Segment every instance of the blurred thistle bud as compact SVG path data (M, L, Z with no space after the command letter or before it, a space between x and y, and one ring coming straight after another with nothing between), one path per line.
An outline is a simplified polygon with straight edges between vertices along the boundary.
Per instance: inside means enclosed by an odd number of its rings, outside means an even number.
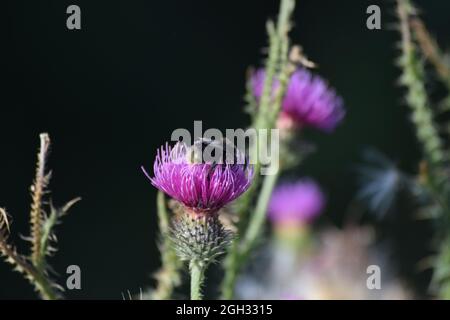
M325 197L318 184L312 180L307 178L292 182L287 182L279 185L274 191L270 201L268 210L269 218L275 225L296 226L307 225L322 212L325 205Z
M283 183L276 188L273 193L269 205L268 212L268 216L274 227L274 234L278 243L285 247L291 247L294 249L306 249L310 243L310 239L309 224L323 211L325 204L325 197L318 184L312 180L307 178L292 182L287 182Z

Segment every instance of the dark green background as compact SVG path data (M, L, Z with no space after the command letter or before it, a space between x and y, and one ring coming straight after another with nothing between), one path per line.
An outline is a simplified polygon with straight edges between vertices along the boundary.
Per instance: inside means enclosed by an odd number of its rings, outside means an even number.
M266 45L265 21L277 13L277 1L42 1L15 1L2 4L6 35L1 50L7 54L0 75L3 79L0 112L0 202L13 217L13 239L19 244L18 234L28 235L29 188L34 172L35 157L39 132L49 132L53 141L50 165L54 173L51 185L53 201L59 205L77 195L83 198L58 229L60 251L51 261L64 280L66 265L77 264L82 268L82 290L66 293L69 298L121 298L121 292L128 290L135 292L152 284L150 275L159 265L156 238L155 190L144 177L139 168L142 163L150 168L157 147L167 141L174 128L193 128L193 120L203 120L204 127L239 128L248 125L248 117L242 112L246 67L262 63L261 49ZM298 0L292 42L301 44L310 58L319 64L319 73L328 79L345 99L348 117L333 135L307 132L307 138L317 143L319 149L295 175L312 175L322 184L329 197L329 205L323 221L340 225L344 222L355 191L353 165L360 161L360 152L366 146L375 146L397 161L399 165L413 172L420 154L402 100L402 90L395 86L399 72L393 65L398 37L393 28L394 3L390 1L350 1ZM380 225L395 236L395 254L405 275L413 275L423 290L429 274L417 273L414 264L426 251L427 229L406 216ZM450 2L442 0L419 1L428 26L443 42L448 39ZM35 294L25 280L2 262L0 266L0 298L34 298ZM66 9L69 4L78 4L82 11L82 31L66 30ZM366 9L369 4L378 4L382 10L382 30L371 31L366 28Z

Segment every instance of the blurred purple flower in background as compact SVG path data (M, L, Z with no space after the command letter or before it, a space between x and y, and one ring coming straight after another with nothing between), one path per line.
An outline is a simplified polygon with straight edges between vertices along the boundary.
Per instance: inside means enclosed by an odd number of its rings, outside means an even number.
M291 120L293 125L300 127L304 126L317 128L326 132L332 132L345 116L345 111L343 105L343 100L337 95L333 89L329 88L326 82L318 76L303 68L300 68L292 74L282 105L282 110L279 117L286 123L287 119ZM258 100L261 97L263 90L265 71L259 68L252 76L250 80L253 94Z
M224 206L238 197L247 190L252 181L253 173L253 167L242 164L220 164L204 162L197 162L192 160L192 148L181 142L177 142L173 148L167 144L158 150L154 165L154 177L150 177L143 167L142 169L154 186L176 200L180 202L191 211L198 214L207 214L214 213Z
M309 222L321 213L325 205L325 197L317 183L310 179L303 179L296 182L282 184L275 189L273 193L270 201L268 210L269 218L274 224L304 224Z

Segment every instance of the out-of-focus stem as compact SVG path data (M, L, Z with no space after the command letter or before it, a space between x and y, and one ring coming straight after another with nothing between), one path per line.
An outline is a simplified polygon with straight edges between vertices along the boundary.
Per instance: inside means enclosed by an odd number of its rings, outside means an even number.
M434 264L435 268L433 276L432 288L437 292L440 299L446 300L450 300L450 275L448 271L448 266L450 263L450 239L447 237L442 243L439 252L439 254Z
M410 19L410 24L416 36L416 38L421 49L425 56L431 63L435 68L437 73L443 82L450 86L450 69L446 62L440 49L435 39L431 36L422 20L418 17L414 17Z
M159 227L162 240L161 241L160 247L162 266L155 276L157 283L156 287L151 296L155 300L164 300L171 299L174 289L181 283L180 271L182 264L170 244L170 240L168 236L169 230L169 221L170 221L167 209L165 197L163 192L158 191L157 198L157 207Z
M410 17L410 24L421 50L426 58L434 67L438 76L450 92L450 66L446 60L444 55L436 41L428 31L425 25L421 19L417 17ZM450 95L447 95L440 107L441 111L445 112L450 110Z
M402 38L402 55L400 58L400 64L403 70L401 78L401 82L407 89L406 100L412 111L412 119L416 128L416 134L419 141L422 145L426 157L433 169L441 163L444 158L444 154L442 148L442 142L438 134L434 120L434 115L428 103L428 98L424 83L425 75L424 67L417 54L415 44L412 40L409 19L410 15L414 12L411 3L407 0L398 0L397 12L400 19L400 27Z
M291 25L289 21L295 6L295 0L281 0L276 31L272 21L268 21L267 28L269 39L269 50L268 57L265 64L265 76L263 85L263 89L256 116L252 127L257 130L262 129L269 129L274 127L281 104L281 99L285 93L281 90L277 91L281 94L276 94L274 99L273 91L275 76L278 69L286 64L287 60L287 53L289 44L287 34ZM256 175L251 187L238 201L238 211L241 216L241 227L246 225L246 214L259 185L259 178L258 176L261 164L258 160L258 155L261 147L258 142L251 148L252 155L251 159L256 159L255 170ZM237 229L242 232L242 227ZM284 79L277 79L281 81Z
M273 190L279 176L280 170L278 170L276 174L265 176L255 210L253 214L250 218L249 225L237 249L230 253L229 259L222 287L222 299L231 299L234 294L234 288L238 273L243 265L244 265L250 252L255 246L264 226L267 208Z
M265 76L262 94L253 126L256 130L274 128L285 92L291 70L288 67L288 54L289 42L287 34L290 27L290 19L295 6L295 0L281 0L276 29L270 21L267 26L269 37L269 53L265 68ZM229 299L233 297L236 278L256 240L263 226L268 202L274 185L279 173L274 176L265 176L262 189L256 207L255 215L249 216L249 211L257 191L259 190L259 172L261 166L259 159L260 149L268 146L262 146L258 138L256 144L251 150L257 162L255 166L255 179L250 189L239 199L237 207L239 215L238 236L244 234L243 240L236 239L230 249L224 264L225 268L225 275L222 284L222 298ZM279 85L274 95L273 89L275 76L278 72Z
M425 86L425 72L423 63L418 56L416 45L412 38L410 26L415 26L417 40L422 42L424 52L428 49L429 58L437 59L437 51L429 51L433 46L431 41L420 24L414 23L415 10L410 0L397 0L397 11L400 22L400 27L402 39L402 55L400 61L403 73L401 79L403 84L407 89L406 100L412 111L412 117L416 130L417 138L422 145L425 157L430 167L430 171L424 184L428 189L442 213L441 227L439 231L443 232L444 237L434 268L433 281L438 288L441 298L450 298L450 273L447 265L450 260L450 243L448 239L448 232L450 217L450 209L446 184L444 172L445 168L443 165L445 160L443 144L436 129L433 110L429 106L428 97ZM438 71L443 77L447 71Z
M253 214L249 222L249 226L244 236L243 241L242 252L244 257L249 253L254 246L263 228L266 216L267 209L270 199L271 195L279 176L280 170L279 170L274 174L265 176L257 203Z
M159 231L164 235L168 233L169 231L169 220L170 220L168 215L165 197L163 192L159 191L158 190L157 197L157 210L159 226Z

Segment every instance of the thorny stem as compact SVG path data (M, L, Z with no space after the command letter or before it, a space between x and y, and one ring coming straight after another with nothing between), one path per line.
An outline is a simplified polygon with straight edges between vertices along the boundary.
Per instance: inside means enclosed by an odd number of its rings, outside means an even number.
M40 147L38 153L35 179L31 187L32 199L30 214L31 235L30 240L32 244L30 256L26 258L18 253L13 245L8 244L9 228L6 213L3 209L0 209L0 253L4 255L7 261L14 266L16 270L22 273L35 287L43 299L50 300L61 298L59 291L61 288L48 276L49 268L46 261L46 256L52 253L56 249L51 246L51 241L56 239L53 233L53 228L58 224L58 220L67 213L71 206L80 200L80 198L73 199L60 208L56 209L51 203L49 206L49 215L45 213L43 208L45 195L49 192L47 189L50 178L50 173L46 171L46 162L48 153L50 146L50 138L45 132L40 135Z
M421 19L417 17L411 17L410 22L411 27L415 35L420 48L424 55L430 62L434 67L440 79L444 84L447 88L447 90L450 90L450 67L444 55L436 41L430 34L427 29L425 25ZM448 95L443 101L442 105L440 107L441 111L445 112L450 110L450 96Z
M437 59L437 51L431 51L429 46L434 47L433 42L422 25L418 24L417 19L413 18L415 11L409 0L397 0L397 11L400 21L400 28L402 39L402 56L400 61L403 72L401 80L403 85L407 86L407 103L411 107L418 140L422 144L425 156L430 166L430 170L425 184L432 196L443 213L444 239L434 266L433 282L439 286L441 298L448 298L450 294L450 273L447 268L450 255L450 244L448 240L448 230L450 215L450 209L448 199L448 193L445 187L443 171L443 166L445 159L443 145L436 129L433 111L429 106L425 83L425 72L423 63L418 56L416 47L411 35L410 25L416 30L415 34L419 43L422 41L423 50L430 60ZM445 76L447 71L441 70L436 66L437 70L441 76Z
M50 213L43 222L42 225L41 251L41 260L42 270L44 270L46 263L46 255L54 249L51 247L50 240L54 239L53 230L57 224L58 226L59 220L62 216L66 215L72 206L81 200L81 198L77 197L66 203L63 207L59 208L55 208L51 203L50 208Z
M166 202L165 197L163 192L159 191L158 190L157 199L157 209L159 225L159 230L163 235L167 234L168 231L169 233L169 218L167 210Z
M262 94L254 124L255 129L267 129L274 128L284 95L291 70L288 66L288 54L289 42L287 34L290 27L289 21L295 6L295 0L281 0L276 30L270 21L267 26L270 46L265 68L265 76ZM265 147L258 141L252 149L253 159L257 159L255 166L255 178L250 189L239 199L238 206L240 220L238 226L238 234L246 234L242 241L236 240L230 248L228 255L225 261L225 274L222 286L222 299L232 299L237 275L245 261L248 253L254 245L263 226L268 202L279 173L274 176L266 176L263 183L263 189L259 197L256 208L257 212L247 221L249 210L259 185L259 171L261 166L258 155L261 148ZM280 85L273 96L273 84L278 71Z
M174 290L180 283L180 276L179 271L182 265L175 252L170 244L170 240L168 236L169 230L169 217L167 209L165 197L163 192L158 191L157 198L157 208L159 223L159 228L162 240L160 248L162 264L161 268L155 275L157 282L156 288L152 293L152 299L159 300L166 300L171 298Z
M191 300L202 300L203 296L201 290L202 285L204 280L204 273L205 269L199 261L192 260L189 265L190 272L191 276Z
M270 20L267 25L267 29L269 37L269 50L268 57L265 64L265 75L262 94L258 108L258 112L254 120L253 126L256 130L273 128L281 105L281 99L284 94L284 90L278 90L279 94L276 95L273 102L273 87L276 74L280 67L287 62L287 54L289 43L287 35L290 27L289 20L295 6L295 0L282 0L280 4L280 9L278 17L276 31L273 23ZM251 159L256 159L255 170L255 177L251 187L238 201L237 205L240 216L240 222L237 231L242 232L246 224L248 209L251 204L259 185L259 171L261 166L258 155L261 147L257 141L251 150Z
M251 217L248 228L238 248L230 253L228 268L225 273L225 276L222 287L222 299L230 299L233 297L235 284L239 270L245 262L250 252L255 246L263 228L268 204L270 200L271 195L279 176L280 170L278 170L276 174L265 176L262 186L260 195L257 202L254 214Z
M46 279L44 275L37 270L34 266L30 265L24 257L17 253L16 249L12 245L8 244L8 238L9 226L5 210L0 208L0 252L4 256L6 257L6 261L13 265L17 271L23 273L28 280L36 287L43 299L48 300L54 300L58 298L58 296L51 283ZM7 230L1 228L5 226L6 225Z
M430 107L424 82L425 76L424 67L418 56L416 47L412 38L409 21L411 17L415 12L414 8L409 0L397 0L397 13L400 20L400 28L402 39L402 55L400 61L403 73L401 77L402 83L407 89L406 101L412 110L412 119L416 128L416 134L419 141L422 145L425 156L430 166L430 171L427 184L431 192L443 209L450 214L447 201L441 197L441 193L442 189L439 182L439 173L445 158L441 139L437 132L433 111Z
M444 158L444 154L442 148L442 142L437 132L433 117L433 113L429 105L426 91L424 83L424 68L422 63L417 55L417 51L412 40L409 24L409 15L413 12L413 8L408 0L398 0L397 12L400 19L400 27L402 38L402 55L400 61L403 71L401 79L403 84L408 88L406 99L408 104L412 110L412 119L415 125L418 139L423 146L425 155L433 169L441 163Z
M31 277L36 287L44 299L49 300L57 299L58 296L52 284L45 275L45 257L46 253L42 246L48 239L43 238L43 220L44 220L42 208L43 200L50 177L50 173L46 174L46 161L50 146L50 139L48 133L42 133L40 136L40 147L38 155L35 180L31 188L32 196L32 202L30 215L31 223L32 251L31 256L31 260L36 270Z
M436 41L430 34L427 29L422 20L417 17L413 17L410 21L410 24L416 36L419 45L426 58L428 59L435 68L438 74L442 81L450 87L450 69L446 62L442 53Z
M264 225L266 214L267 209L270 199L273 190L279 177L280 169L274 174L265 176L262 186L260 194L253 214L251 217L248 228L243 239L242 253L245 257L248 253L254 246L261 232Z
M58 295L51 284L46 280L45 276L39 273L20 256L9 246L4 244L3 239L0 239L0 243L1 249L4 255L11 259L11 262L23 272L29 280L36 288L44 300L54 300L58 299Z
M33 282L44 300L56 300L60 298L60 297L56 292L53 286L48 282L46 277L41 274L36 277L35 277Z
M407 87L407 95L406 99L408 104L412 110L412 117L416 130L416 134L419 141L422 144L425 156L430 166L430 170L426 184L437 202L450 217L450 210L447 200L442 198L442 191L439 172L442 168L442 164L445 158L441 139L437 133L433 110L430 107L424 82L425 80L425 74L424 67L418 56L416 47L411 35L410 24L411 17L415 12L414 8L409 0L398 0L397 12L400 20L400 28L402 39L402 56L400 62L403 72L401 79L403 85ZM417 25L417 18L413 18L412 25L416 24L416 30L420 29Z
M32 201L30 217L32 244L32 254L31 258L34 266L41 270L43 259L41 247L42 231L42 222L43 218L42 213L42 199L45 193L46 186L47 186L49 177L45 172L46 160L50 143L50 139L47 133L42 133L40 136L40 147L37 161L35 181L31 187L32 197Z

